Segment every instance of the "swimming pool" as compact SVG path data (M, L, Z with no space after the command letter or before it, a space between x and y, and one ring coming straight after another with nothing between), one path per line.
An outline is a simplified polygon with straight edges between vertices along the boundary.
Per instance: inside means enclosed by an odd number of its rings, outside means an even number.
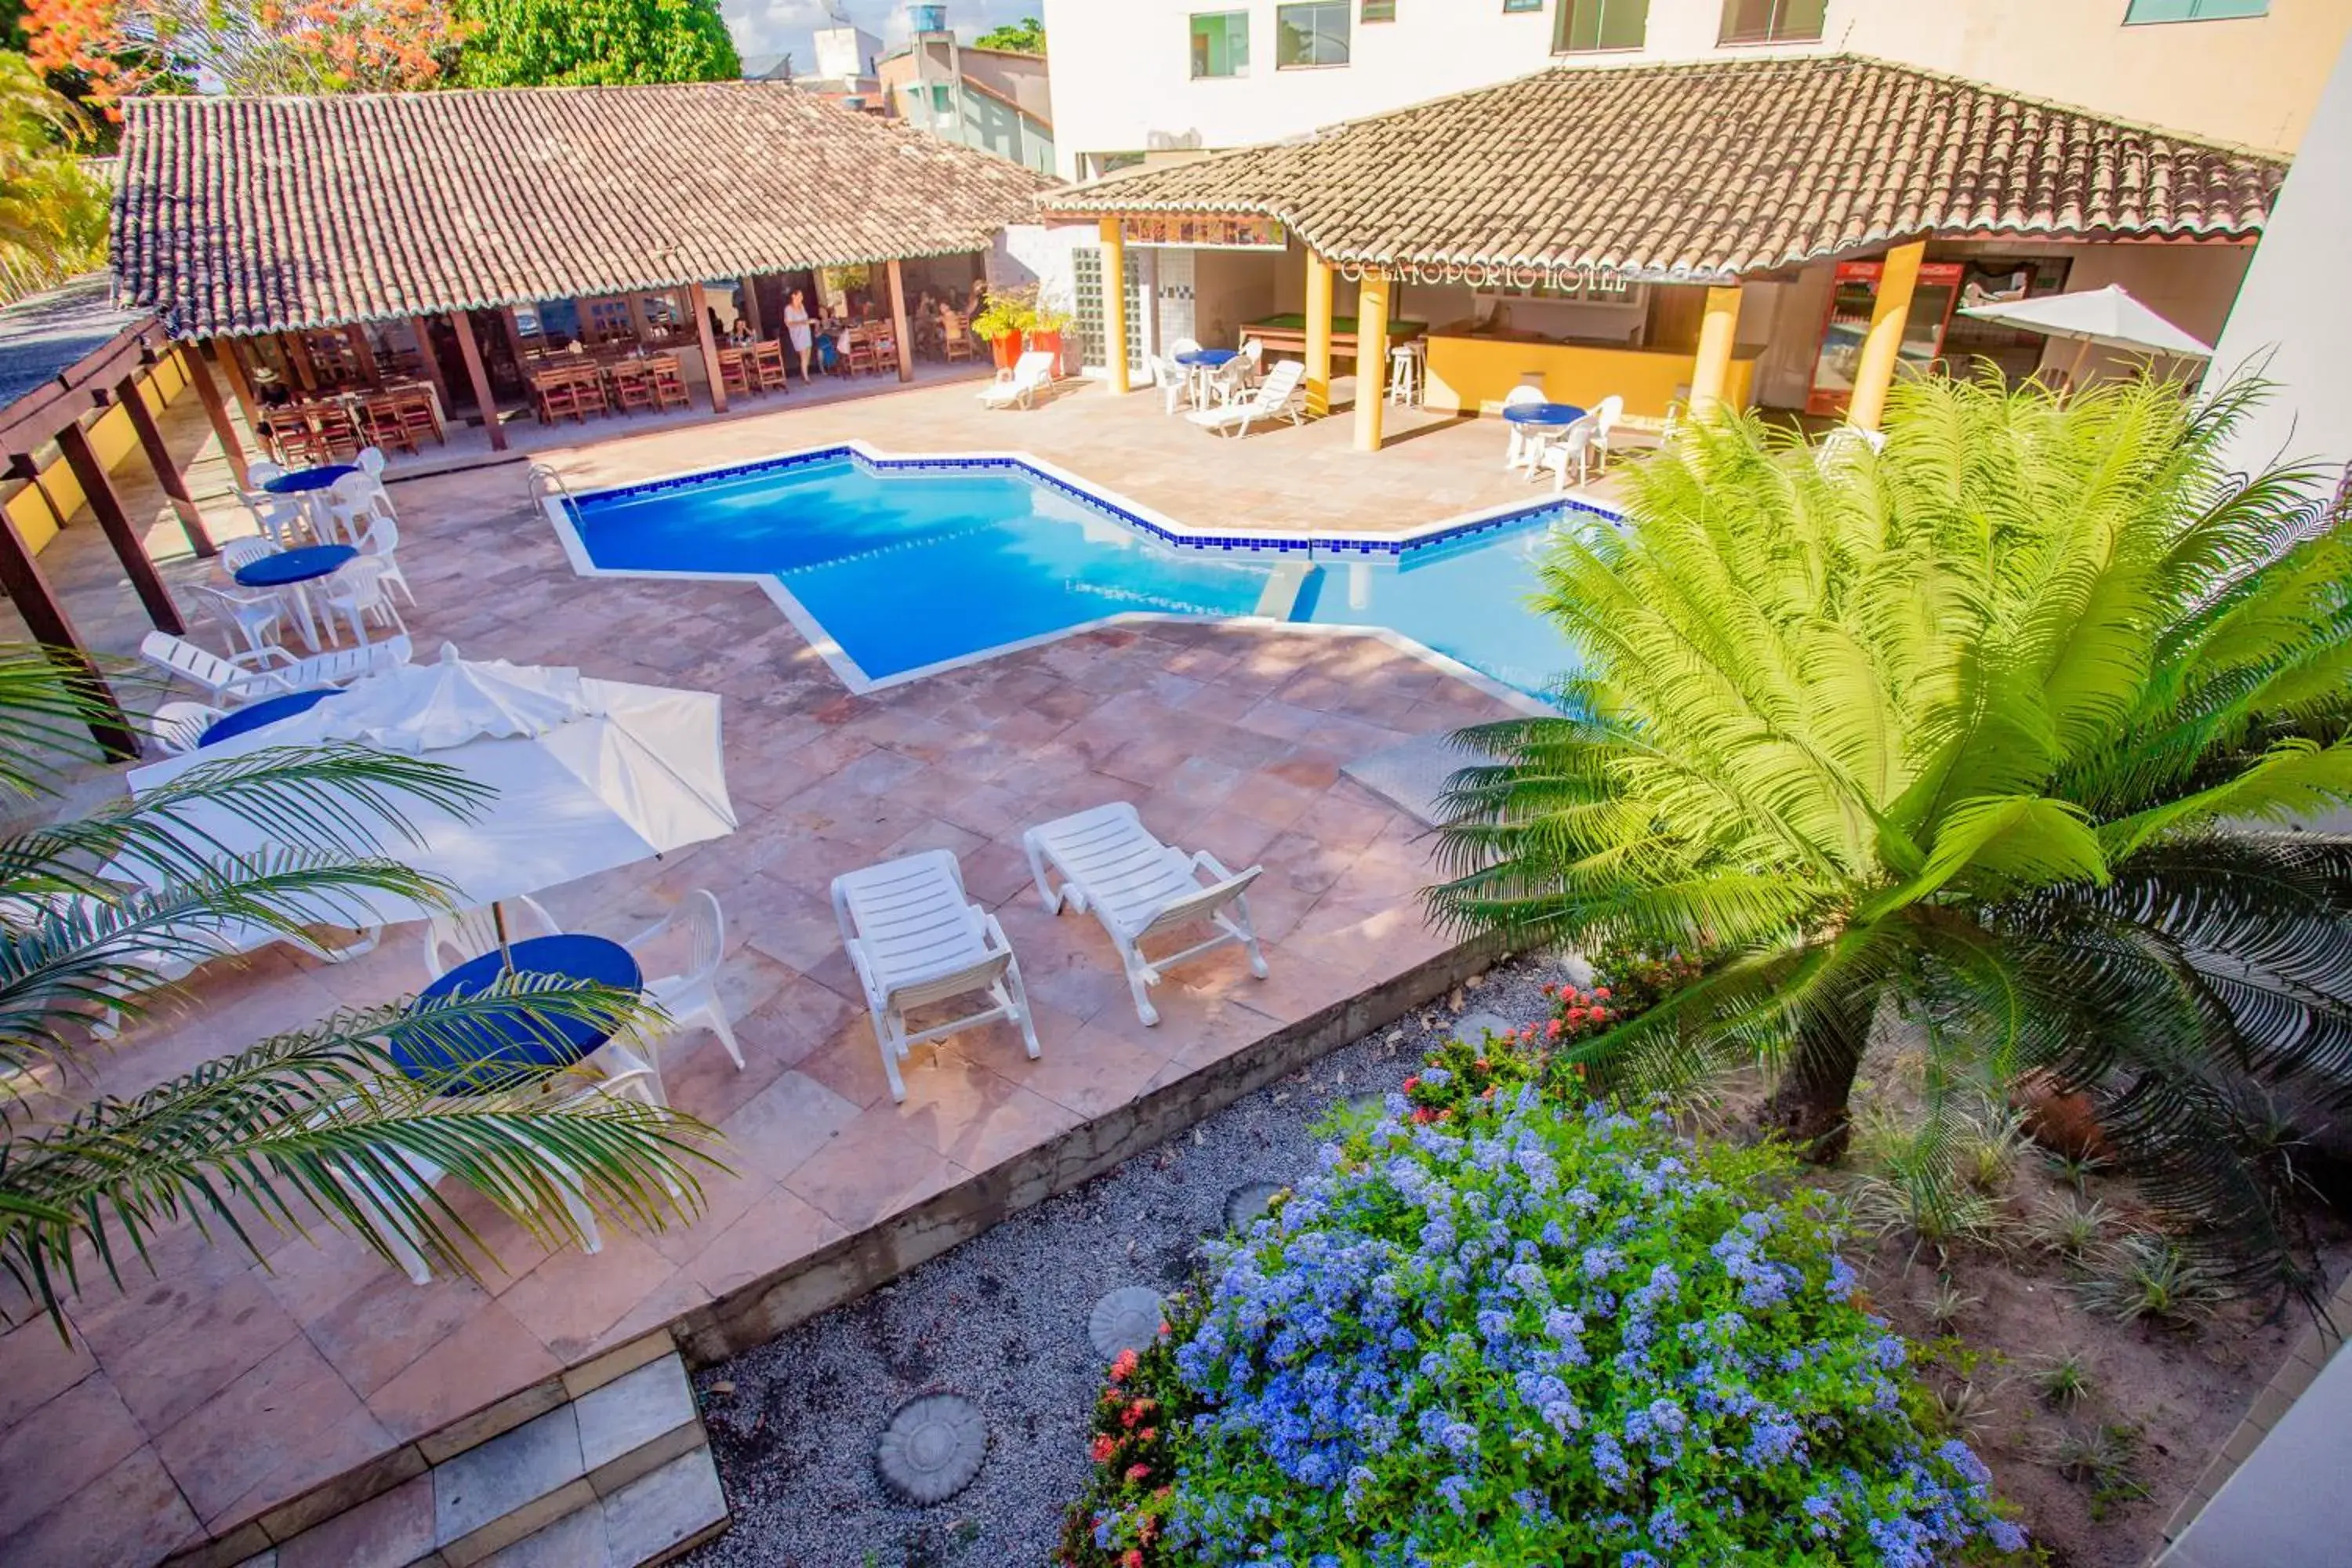
M1581 502L1554 500L1441 526L1420 536L1208 536L1106 494L1035 459L1014 456L901 459L849 446L549 500L549 508L577 568L594 574L755 577L854 689L867 689L1127 615L1242 617L1389 631L1517 691L1538 695L1574 662L1566 643L1527 603L1538 586L1535 562L1553 527L1598 525L1611 515Z

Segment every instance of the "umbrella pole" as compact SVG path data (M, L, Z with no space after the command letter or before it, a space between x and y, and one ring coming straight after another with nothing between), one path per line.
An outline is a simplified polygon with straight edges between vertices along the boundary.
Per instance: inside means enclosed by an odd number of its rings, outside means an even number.
M494 900L492 907L493 921L500 954L502 973L511 974L514 971L509 946L509 933L503 912L502 902Z
M2080 375L2092 346L2092 341L2086 338L2079 341L2078 348L2070 366L2067 377L2067 392L2070 396L2078 386Z

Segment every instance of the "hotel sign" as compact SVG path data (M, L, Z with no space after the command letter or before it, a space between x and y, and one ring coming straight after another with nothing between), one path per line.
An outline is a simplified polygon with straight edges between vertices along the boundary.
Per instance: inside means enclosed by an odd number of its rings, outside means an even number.
M1225 216L1189 214L1128 215L1120 221L1126 244L1147 247L1181 247L1241 250L1286 250L1289 237L1279 219L1255 216Z

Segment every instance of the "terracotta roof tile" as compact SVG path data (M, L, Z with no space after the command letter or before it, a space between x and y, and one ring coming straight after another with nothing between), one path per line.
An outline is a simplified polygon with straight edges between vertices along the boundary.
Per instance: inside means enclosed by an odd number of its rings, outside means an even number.
M1028 216L1046 180L1007 161L822 101L782 83L740 81L651 86L521 89L309 98L146 98L129 102L115 216L114 266L121 300L155 310L178 336L253 333L688 283L744 274L979 250L1007 223Z
M1053 214L1185 211L1274 215L1329 259L1360 263L1612 268L1637 278L1706 279L1763 271L1915 236L2011 235L2238 239L2257 236L2287 165L2284 156L2204 142L1917 68L1854 55L1625 68L1567 66L1326 131L1307 141L1244 149L1182 163L1121 173L1041 198Z

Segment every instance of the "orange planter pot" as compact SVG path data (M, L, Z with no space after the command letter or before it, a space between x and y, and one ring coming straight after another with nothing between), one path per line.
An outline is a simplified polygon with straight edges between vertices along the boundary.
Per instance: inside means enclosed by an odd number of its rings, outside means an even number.
M1062 360L1063 343L1062 333L1058 331L1033 331L1027 333L1028 345L1031 352L1048 353L1054 356L1055 374L1057 377L1067 373Z
M1009 332L990 340L993 361L998 370L1009 372L1016 366L1022 349L1021 334Z

